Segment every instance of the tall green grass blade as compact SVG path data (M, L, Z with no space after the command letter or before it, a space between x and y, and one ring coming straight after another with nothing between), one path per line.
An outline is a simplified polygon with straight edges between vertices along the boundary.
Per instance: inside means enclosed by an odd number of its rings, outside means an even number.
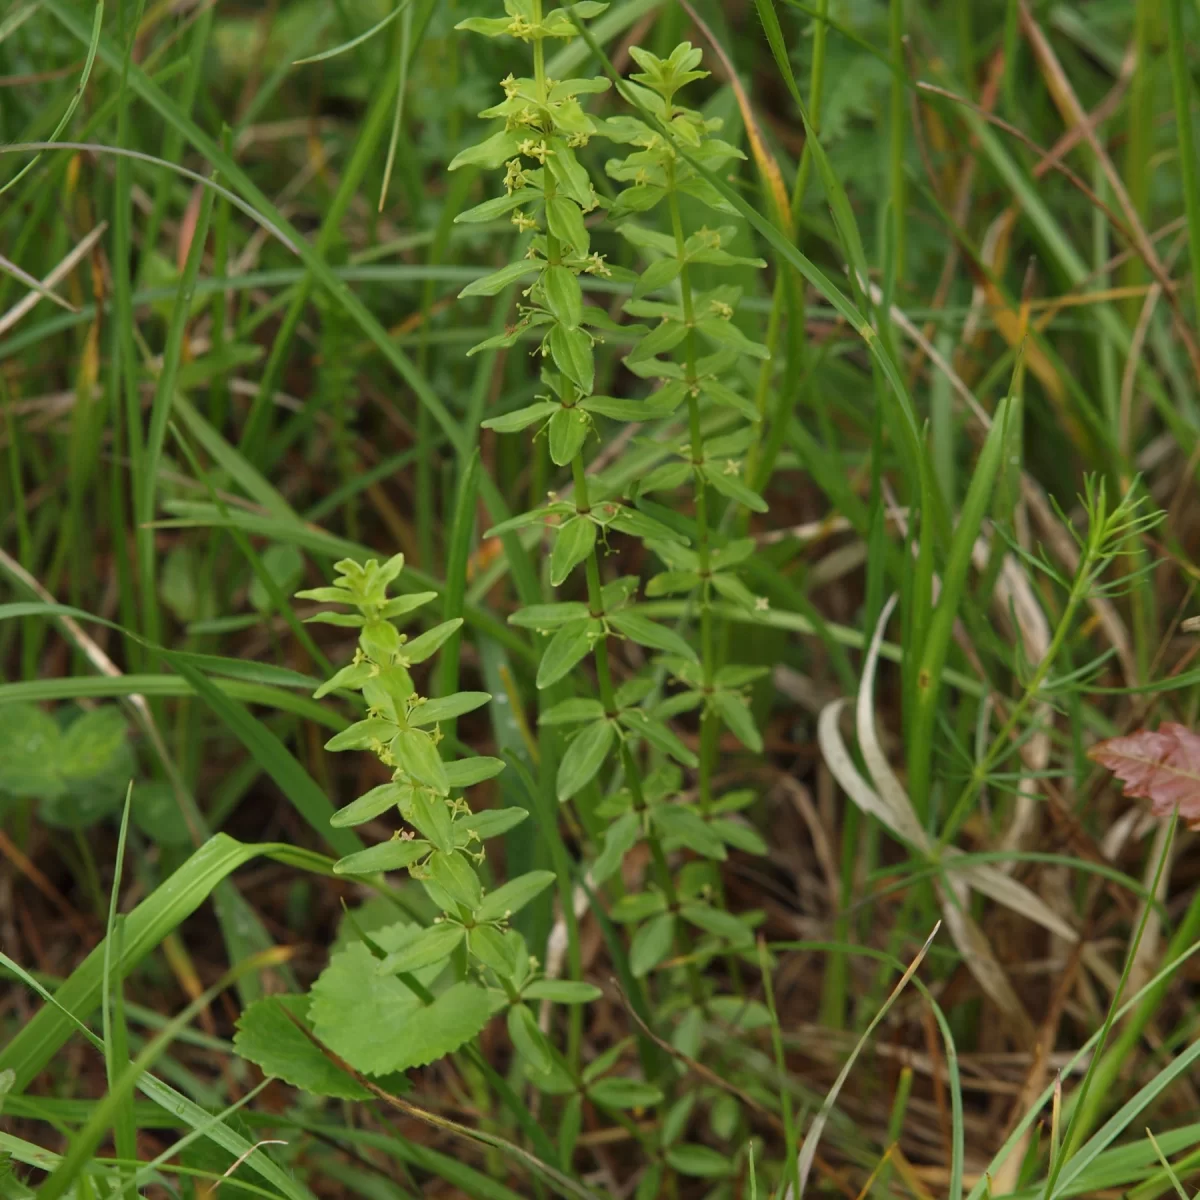
M1192 121L1192 107L1196 94L1196 88L1188 64L1182 0L1164 0L1168 29L1167 44L1171 73L1180 178L1183 188L1193 289L1194 309L1193 319L1200 323L1200 176L1197 165L1197 150Z
M167 1048L178 1030L184 1027L218 995L245 973L255 968L268 955L244 961L230 970L215 984L194 1000L147 1045L133 1062L125 1064L118 1078L105 1097L96 1104L84 1126L72 1140L56 1169L37 1191L41 1200L55 1200L64 1195L88 1166L96 1150L107 1133L118 1107L128 1102L141 1077Z
M128 1032L125 1021L123 980L113 969L114 961L120 960L120 948L123 938L123 917L118 912L118 908L133 789L131 781L122 814L104 943L105 949L103 968L105 985L102 1000L102 1021L106 1075L109 1092L116 1090L119 1075L128 1062ZM137 1157L136 1125L133 1108L133 1096L128 1094L115 1108L113 1125L115 1149L119 1158L129 1161Z
M411 0L401 0L392 11L368 29L355 37L332 48L307 57L297 59L292 62L292 66L300 66L328 60L346 52L364 43L387 26L409 7Z
M118 677L94 676L36 679L0 684L0 705L21 702L39 702L85 698L119 698L138 695L148 697L195 697L197 693L188 681L176 675L158 674L124 674ZM348 722L331 709L303 695L270 685L231 679L210 678L211 683L234 700L291 714L322 725L335 732L345 728Z
M443 602L442 621L448 621L464 615L467 569L473 541L479 481L482 468L480 456L477 449L467 460L458 484L454 513L446 559L446 581ZM438 665L436 695L446 696L458 689L462 631L454 633L443 647ZM447 731L453 735L455 722L447 722Z
M123 941L112 970L122 979L173 930L204 903L218 884L239 867L262 855L301 870L331 873L332 860L284 843L244 844L219 832L189 857L181 867L126 916ZM105 978L105 947L103 943L92 951L54 993L55 1004L44 1007L0 1050L0 1070L11 1069L15 1074L14 1091L23 1091L65 1043L77 1023L89 1017L101 1004Z
M998 404L992 427L980 455L958 519L941 579L941 588L929 622L928 633L923 642L916 671L914 696L916 707L909 730L909 793L919 814L927 812L929 783L934 753L934 731L944 665L953 633L954 624L965 595L972 550L993 499L993 489L1002 464L1005 445L1011 434L1009 426L1010 412L1014 401L1007 399Z
M158 473L189 321L196 280L204 253L214 196L212 189L205 189L199 214L180 281L163 351L154 399L152 403L141 477L133 481L136 490L135 519L137 523L138 566L142 595L142 620L147 636L154 641L160 640L161 629L157 582L157 559L154 543L154 530L148 526L153 517L159 484Z
M97 0L93 15L92 28L86 40L87 52L81 77L79 83L72 93L70 101L66 110L47 141L48 147L58 141L58 137L69 124L85 93L95 61L102 33L102 26L104 14L104 0ZM22 168L9 180L0 187L0 195L4 194L35 166L41 156L40 153Z

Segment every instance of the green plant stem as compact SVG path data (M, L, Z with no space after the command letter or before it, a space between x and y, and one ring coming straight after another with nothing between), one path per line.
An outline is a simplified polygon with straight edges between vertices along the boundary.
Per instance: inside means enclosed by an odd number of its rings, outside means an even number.
M893 70L890 101L890 193L894 239L894 270L897 283L904 278L906 261L906 223L905 218L907 183L904 171L905 140L908 116L904 62L904 0L891 0L890 17L890 49ZM969 13L970 4L959 5L959 11Z
M695 512L697 533L696 546L700 567L700 618L702 674L706 703L701 719L701 737L699 761L699 798L702 812L708 813L712 800L711 778L718 738L718 723L707 702L712 693L716 666L712 606L710 533L709 529L707 485L699 467L704 459L704 442L699 411L694 299L686 257L686 242L672 163L668 171L667 186L670 215L680 269L679 280L683 313L687 331L684 345L689 431L693 468Z
M606 713L612 718L617 710L606 637L601 637L595 644L593 655L600 697ZM656 833L650 828L647 835L657 879L672 909L678 908L678 898L661 843ZM639 769L625 739L621 737L621 759L624 773L636 810L644 813L646 806ZM597 553L594 549L585 564L589 608L592 614L602 617L604 612L602 590ZM589 512L588 485L582 454L578 454L572 463L577 511L583 514Z

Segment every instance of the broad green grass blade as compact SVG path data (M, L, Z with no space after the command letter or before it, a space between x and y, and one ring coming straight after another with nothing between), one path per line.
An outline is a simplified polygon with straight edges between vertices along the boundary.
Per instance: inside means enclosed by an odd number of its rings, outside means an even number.
M783 32L772 0L755 0L757 12L773 56L781 76L798 107L804 108L804 103L792 69Z
M95 61L101 37L104 12L104 0L97 0L90 34L87 40L87 54L79 83L73 92L67 108L48 140L50 144L56 143L59 136L68 125L84 95ZM15 176L0 187L0 195L7 191L17 183L26 173L30 171L40 158L40 153L22 168Z
M123 979L162 939L202 905L218 884L239 867L260 855L302 870L331 874L332 862L328 858L283 843L245 844L219 832L188 858L182 866L126 916L123 943L114 969ZM72 1033L75 1023L91 1015L101 1003L104 981L104 944L95 948L55 993L55 1005L42 1008L0 1052L0 1070L11 1069L15 1074L14 1091L22 1091L51 1060Z
M190 664L184 656L172 651L160 650L160 654L191 686L222 722L242 743L309 825L342 857L366 848L353 829L332 827L329 822L336 808L300 763L267 726Z
M154 674L133 674L116 677L98 676L51 678L0 684L0 706L9 703L129 696L162 697L197 696L196 691L186 679L176 675ZM280 688L238 680L210 679L210 683L234 700L290 713L325 726L335 732L347 727L348 721L329 708L309 698Z
M120 1071L128 1062L128 1032L125 1019L124 1000L124 981L113 969L114 957L119 960L121 943L123 939L123 916L117 912L131 807L133 784L128 787L119 833L113 881L111 886L109 911L104 941L104 992L102 998L102 1021L106 1075L109 1092L113 1091ZM136 1130L132 1095L128 1095L115 1109L113 1125L115 1146L118 1157L128 1161L137 1157Z
M464 615L467 569L473 541L479 481L482 468L480 455L477 448L467 460L458 484L450 541L446 556L446 580L443 604L442 621L448 621ZM443 647L438 666L436 695L447 696L458 688L461 635L459 631L453 635ZM446 730L453 735L454 723L448 722Z
M243 974L278 956L271 951L238 964L191 1003L158 1034L151 1041L133 1062L126 1063L115 1083L95 1106L81 1131L74 1137L56 1169L37 1191L41 1200L59 1200L87 1167L100 1143L106 1135L118 1107L129 1100L141 1077L167 1048L178 1030L184 1027L215 998Z
M223 471L242 488L246 495L264 508L269 515L283 521L296 521L300 519L286 500L239 450L232 446L196 409L184 396L176 394L172 408L183 420L189 433Z

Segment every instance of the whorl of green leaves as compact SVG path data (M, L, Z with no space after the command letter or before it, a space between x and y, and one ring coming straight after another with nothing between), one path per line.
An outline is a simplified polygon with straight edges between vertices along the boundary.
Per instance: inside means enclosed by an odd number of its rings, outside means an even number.
M509 918L553 881L550 871L531 871L488 893L479 875L483 840L506 832L526 816L524 810L509 808L474 813L459 792L498 774L504 765L498 759L474 756L446 762L441 755L439 722L452 720L489 702L487 692L460 692L431 699L418 694L410 669L431 659L463 623L460 619L443 622L410 639L394 623L434 600L436 592L419 592L389 598L387 591L403 570L403 554L383 562L340 561L333 586L299 592L299 598L351 609L319 612L311 620L359 630L354 658L316 691L317 698L336 690L361 692L367 714L329 740L326 750L369 750L391 773L391 781L375 786L334 815L335 826L358 826L393 812L406 826L387 841L343 858L334 867L336 873L366 876L405 869L442 913L430 927L394 926L374 941L377 962L362 943L336 955L313 989L309 1015L320 1038L359 1070L372 1074L404 1070L448 1054L477 1034L498 1004L520 1004L523 993L537 982L538 972L521 934L508 926ZM450 990L435 997L426 990L450 963L455 979ZM386 1023L388 1035L382 1039L373 1016ZM369 1045L362 1030L376 1030Z
M484 425L506 434L534 428L557 467L570 467L573 493L506 521L492 535L538 525L553 534L548 577L557 589L584 567L588 600L541 604L516 612L512 621L547 636L536 684L543 690L561 682L587 657L595 658L599 696L554 703L541 712L540 724L569 727L570 737L558 766L557 794L565 802L592 784L618 753L625 786L596 811L610 821L591 877L606 880L638 841L649 841L657 867L654 890L613 916L640 925L632 936L631 965L642 976L698 935L717 946L746 942L748 927L707 904L712 880L704 873L670 877L664 854L683 847L710 860L724 859L727 845L760 848L757 838L709 793L712 756L720 723L753 750L762 747L744 692L761 671L717 663L712 608L718 599L755 611L763 606L736 574L755 544L719 533L709 490L738 506L761 512L767 506L742 480L740 458L757 437L758 412L739 389L738 366L768 352L743 334L733 320L740 290L725 284L694 290L693 271L766 265L728 250L736 227L684 229L680 200L726 217L735 212L695 167L718 170L743 154L716 136L721 124L677 103L679 89L703 76L699 51L684 42L665 60L637 47L631 52L641 70L619 90L633 111L602 119L587 114L579 98L609 89L606 79L548 79L544 42L576 35L575 21L596 16L606 6L587 2L544 14L539 0L505 0L506 18L464 20L459 28L533 44L533 75L502 79L503 100L480 115L501 127L454 159L450 169L473 164L502 174L502 192L456 218L470 224L509 215L522 245L513 261L465 288L462 297L496 295L514 283L521 288L516 321L475 350L510 346L535 336L544 391ZM662 423L664 446L673 457L640 480L636 494L623 495L585 468L589 433L599 421ZM701 624L700 649L636 603L637 579L601 580L598 551L615 531L641 540L665 565L646 590L651 597L694 593ZM650 382L649 394L633 398L595 394L597 343L615 331L635 345L622 361L631 373ZM614 684L607 652L609 638L624 638L652 652L681 688L665 700L650 673ZM690 540L637 505L638 495L677 489L691 481L695 493L697 537ZM610 206L601 200L583 159L593 139L605 139L628 151L606 163L607 174L623 186ZM651 324L616 324L586 296L592 277L631 285L624 313ZM648 260L642 275L611 265L592 245L608 224ZM703 762L669 726L671 717L701 709ZM700 805L680 802L680 772L663 759L700 772ZM669 210L670 233L655 229L645 218L660 205ZM638 746L662 765L643 780Z

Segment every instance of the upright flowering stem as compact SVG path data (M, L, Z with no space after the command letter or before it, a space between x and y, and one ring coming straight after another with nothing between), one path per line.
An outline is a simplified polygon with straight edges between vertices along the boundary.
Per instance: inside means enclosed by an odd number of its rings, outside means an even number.
M703 462L704 441L700 418L694 300L687 260L686 243L675 178L675 164L672 158L667 165L667 181L669 212L680 268L679 283L683 316L687 330L683 345L690 443L696 468L693 473L697 533L696 550L699 559L700 597L701 660L703 689L706 695L711 695L716 667L712 609L711 564L707 483L698 465ZM712 802L711 778L719 729L715 714L707 704L702 710L699 786L701 809L707 814Z

